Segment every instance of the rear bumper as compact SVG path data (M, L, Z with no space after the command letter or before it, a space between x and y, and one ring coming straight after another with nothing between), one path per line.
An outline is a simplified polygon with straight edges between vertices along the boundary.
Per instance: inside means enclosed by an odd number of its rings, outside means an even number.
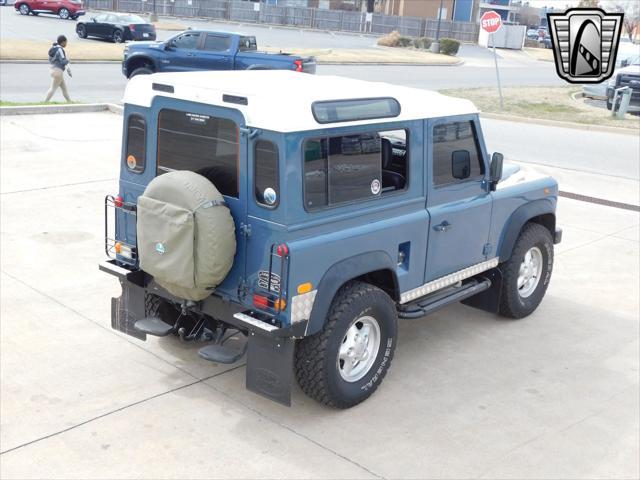
M83 10L80 10L76 12L71 12L71 15L74 16L82 16L86 14L87 13Z
M130 36L131 40L138 41L155 41L156 39L156 32L130 32ZM144 35L146 34L147 36Z
M247 333L248 341L246 371L246 386L249 390L285 405L291 405L291 392L293 380L293 359L295 347L294 337L296 332L290 329L285 329L266 323L249 312L241 305L212 295L192 308ZM111 318L112 328L142 340L146 340L146 334L134 328L135 322L146 317L145 304L145 294L151 293L173 301L178 300L156 284L150 276L139 270L132 271L116 264L113 259L99 264L99 269L119 279L122 289L122 296L111 299Z

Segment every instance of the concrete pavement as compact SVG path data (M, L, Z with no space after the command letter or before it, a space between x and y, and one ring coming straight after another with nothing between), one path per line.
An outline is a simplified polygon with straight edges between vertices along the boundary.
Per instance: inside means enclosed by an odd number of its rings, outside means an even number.
M0 382L0 477L8 478L637 478L640 474L638 416L640 242L638 213L560 198L557 222L564 228L564 239L557 249L554 274L545 300L534 314L521 321L508 321L458 304L422 320L401 322L398 347L390 373L376 394L361 406L345 411L327 410L295 390L292 409L277 405L244 390L244 366L220 366L198 359L196 347L168 338L141 342L110 330L109 298L120 290L116 281L96 269L102 257L102 198L116 191L122 117L105 113L0 118L2 141L0 156L1 262ZM617 191L618 179L584 172L573 180L580 193L609 197ZM561 176L571 171L540 167Z

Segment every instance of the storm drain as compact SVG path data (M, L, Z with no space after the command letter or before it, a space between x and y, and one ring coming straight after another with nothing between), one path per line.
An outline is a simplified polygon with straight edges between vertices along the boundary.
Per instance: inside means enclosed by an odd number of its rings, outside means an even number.
M616 208L633 211L640 212L640 206L621 202L617 202L609 200L563 191L559 191L559 196L580 201Z

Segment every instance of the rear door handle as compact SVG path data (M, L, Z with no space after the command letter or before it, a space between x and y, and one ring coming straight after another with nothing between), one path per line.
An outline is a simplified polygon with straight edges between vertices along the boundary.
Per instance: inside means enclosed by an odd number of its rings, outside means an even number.
M451 229L452 225L448 222L444 221L439 224L434 226L433 227L434 230L440 232L445 232Z

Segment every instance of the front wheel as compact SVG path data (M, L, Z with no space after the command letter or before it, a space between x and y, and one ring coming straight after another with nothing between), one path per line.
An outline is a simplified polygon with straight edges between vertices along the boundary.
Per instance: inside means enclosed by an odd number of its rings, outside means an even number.
M145 67L140 67L135 69L134 69L128 78L133 78L134 76L141 75L145 75L152 74L154 73L152 69Z
M65 8L61 8L58 13L59 17L64 20L69 19L70 15L70 14L69 10Z
M19 11L21 15L27 15L30 13L30 9L28 5L24 4L21 4L19 7Z
M347 408L357 405L369 397L377 388L388 371L394 354L397 332L397 315L394 302L384 291L372 285L360 282L352 282L341 288L332 304L327 321L322 331L299 342L296 349L295 370L297 380L305 394L326 405L338 408Z
M522 318L530 314L537 308L545 294L552 274L554 253L552 236L548 229L539 224L530 223L525 226L517 240L510 259L502 264L503 281L499 314L506 317L516 319Z

